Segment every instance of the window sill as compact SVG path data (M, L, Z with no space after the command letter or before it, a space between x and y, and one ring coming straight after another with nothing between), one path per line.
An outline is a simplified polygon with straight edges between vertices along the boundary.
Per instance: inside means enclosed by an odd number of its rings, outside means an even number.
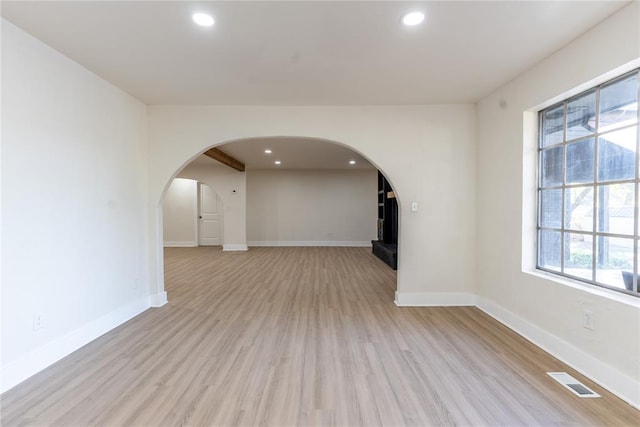
M601 288L597 286L582 283L579 281L564 277L559 276L539 270L535 270L533 271L522 271L525 273L539 278L544 279L588 293L595 296L606 298L610 300L634 307L640 308L640 298L630 295L605 288Z

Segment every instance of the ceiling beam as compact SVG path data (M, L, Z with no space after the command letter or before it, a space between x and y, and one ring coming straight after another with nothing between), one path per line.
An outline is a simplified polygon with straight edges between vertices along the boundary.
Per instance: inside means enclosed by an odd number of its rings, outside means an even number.
M216 148L212 148L205 152L203 154L224 164L225 165L242 172L245 171L245 165L241 162Z

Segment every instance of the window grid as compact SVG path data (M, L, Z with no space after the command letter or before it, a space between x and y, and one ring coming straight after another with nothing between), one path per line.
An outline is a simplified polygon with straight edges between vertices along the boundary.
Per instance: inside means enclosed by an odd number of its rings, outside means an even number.
M640 240L639 209L640 183L640 108L636 108L635 123L621 126L610 125L601 132L601 89L610 87L634 75L640 75L640 69L634 71L597 86L549 107L539 113L538 177L537 230L537 269L560 275L595 285L638 296L640 289L638 263ZM615 179L599 175L599 164L606 139L604 137L613 135L617 132L634 129L636 134L634 161L635 173L633 178ZM603 204L614 185L632 184L634 197L633 210L633 228L631 233L615 233L603 230L598 222L599 215L598 204ZM633 280L631 290L611 285L598 280L598 270L600 259L600 254L607 250L606 258L609 257L607 242L609 238L617 238L631 240L633 251L631 271ZM568 163L568 146L577 147L577 143L593 140L593 175L592 180L567 183ZM592 230L588 231L574 229L571 223L567 224L567 216L568 190L582 188L586 191L591 190ZM591 95L592 91L595 96L594 121L595 125L590 133L571 138L568 134L569 123L568 118L569 104ZM567 245L572 235L591 237L591 255L590 278L582 277L567 271L566 259L571 257L570 249ZM559 227L543 225L543 189L546 193L552 190L561 190L560 213L560 222ZM555 232L560 234L559 255L559 269L541 265L543 240L541 236L544 231ZM562 106L562 141L546 144L544 130L546 114ZM544 184L545 168L549 166L544 161L544 155L561 148L561 183L554 185ZM636 103L640 100L640 85L638 85ZM606 248L600 249L599 244Z

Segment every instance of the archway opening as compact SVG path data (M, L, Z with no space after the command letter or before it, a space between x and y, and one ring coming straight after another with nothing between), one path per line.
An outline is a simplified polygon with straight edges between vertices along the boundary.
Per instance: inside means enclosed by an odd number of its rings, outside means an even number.
M392 200L395 207L395 243L397 249L398 221L398 195L383 172L368 158L348 145L315 138L247 138L214 145L217 149L247 165L244 172L235 171L199 154L188 160L173 176L202 180L202 172L208 168L211 178L207 183L218 191L225 207L226 220L222 230L224 251L244 251L250 248L294 247L305 248L357 247L372 253L372 242L380 241L380 196L382 189L385 201ZM397 275L393 270L392 292L397 288ZM395 270L396 262L384 267ZM387 226L393 221L387 213ZM383 190L380 186L381 180L387 183ZM393 301L393 292L388 300Z

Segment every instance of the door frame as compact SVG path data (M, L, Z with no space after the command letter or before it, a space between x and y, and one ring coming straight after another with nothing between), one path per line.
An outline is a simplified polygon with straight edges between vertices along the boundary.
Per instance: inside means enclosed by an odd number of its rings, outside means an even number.
M196 220L197 225L196 229L197 237L196 241L198 247L203 246L209 247L210 246L223 246L224 242L224 230L223 225L224 217L223 213L224 211L222 201L215 189L203 182L197 181L196 201L197 199ZM206 186L215 194L216 200L218 220L218 245L203 245L202 242L201 230L202 220L201 191L202 186Z

